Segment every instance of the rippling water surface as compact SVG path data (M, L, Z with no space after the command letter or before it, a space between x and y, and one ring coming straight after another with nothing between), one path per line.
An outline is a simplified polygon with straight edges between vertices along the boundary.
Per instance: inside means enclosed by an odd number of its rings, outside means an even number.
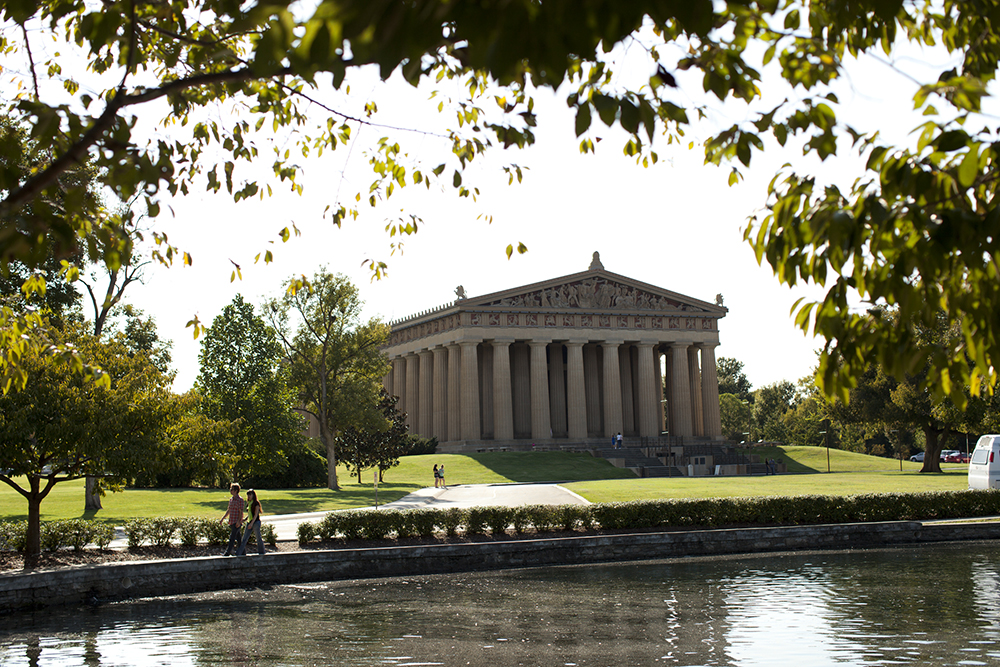
M796 665L984 665L1000 663L1000 546L987 543L864 551L680 560L311 584L224 592L3 617L0 632L0 663L3 667L177 665L205 666L420 665L601 665Z

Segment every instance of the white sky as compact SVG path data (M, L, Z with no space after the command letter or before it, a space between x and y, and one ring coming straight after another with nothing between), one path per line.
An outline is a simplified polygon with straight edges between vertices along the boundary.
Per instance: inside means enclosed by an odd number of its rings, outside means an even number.
M361 290L368 316L392 320L451 301L460 283L472 297L585 270L595 249L607 270L710 302L720 292L730 313L721 322L718 355L738 358L755 388L784 379L794 381L810 373L821 343L796 330L788 313L797 297L820 295L816 288L791 290L780 285L767 266L758 267L751 248L741 240L747 217L764 204L767 184L784 161L793 163L799 172L818 171L846 188L860 172L860 163L845 149L841 157L823 164L803 159L800 146L783 150L770 145L765 156L756 155L744 183L728 187L729 169L703 165L703 147L659 146L660 164L645 170L621 154L622 135L604 129L597 155L580 156L566 104L543 92L538 96L537 146L525 152L499 151L465 177L481 179L480 201L458 200L450 189L442 193L409 187L358 221L337 229L322 217L324 208L336 198L367 190L363 142L349 153L341 149L309 163L304 197L278 190L273 198L233 204L230 195L198 193L163 203L171 208L157 222L173 243L194 254L194 266L149 270L145 284L131 287L126 300L155 316L162 337L172 339L177 391L189 389L197 374L199 344L184 325L195 313L207 325L238 292L254 303L279 294L281 281L294 274L311 275L321 264L349 276ZM838 114L853 124L880 128L900 142L920 119L909 115L913 84L884 66L871 61L852 69L854 75L843 89ZM427 93L393 82L382 88L360 78L351 104L358 109L372 90L380 108L375 120L393 125L424 128ZM390 258L384 219L398 216L402 207L425 218L418 234L405 240L405 254ZM741 106L731 106L691 136L697 140L719 126L754 117ZM438 138L403 133L404 147L422 155L441 150ZM505 160L528 167L523 184L508 187L500 169ZM370 256L389 261L389 278L373 283L362 261ZM679 76L681 102L699 99L700 82ZM278 231L294 221L303 236L281 245ZM254 265L253 256L270 246L277 258L270 266ZM507 261L504 249L522 240L530 252ZM939 57L931 69L918 72L921 79L932 79L949 63ZM244 280L230 283L231 260L241 265ZM492 225L476 218L481 212L493 215ZM367 141L378 137L378 130L364 129Z

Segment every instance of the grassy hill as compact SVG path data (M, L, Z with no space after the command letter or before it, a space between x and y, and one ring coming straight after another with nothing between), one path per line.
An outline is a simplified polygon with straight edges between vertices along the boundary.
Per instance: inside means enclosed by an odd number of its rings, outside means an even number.
M826 449L814 447L755 448L754 455L786 461L790 473L815 473L771 476L636 479L629 471L618 469L606 461L586 454L559 452L500 452L463 455L445 454L403 457L399 466L387 472L378 489L378 504L394 501L421 487L433 486L432 466L444 464L448 485L557 481L594 503L653 498L823 494L842 495L898 491L956 490L966 488L966 465L945 465L943 475L918 474L920 465L904 461L901 473L899 461L830 449L830 474L826 473ZM119 522L132 517L173 516L221 516L225 510L229 492L217 489L131 489L104 497L104 509L96 513L83 511L83 480L57 485L42 504L43 520L83 517ZM338 493L325 489L260 490L265 515L323 511L375 505L376 499L372 470L363 474L361 483L341 468L339 478L342 488ZM20 495L5 485L0 485L0 520L26 518L26 503Z

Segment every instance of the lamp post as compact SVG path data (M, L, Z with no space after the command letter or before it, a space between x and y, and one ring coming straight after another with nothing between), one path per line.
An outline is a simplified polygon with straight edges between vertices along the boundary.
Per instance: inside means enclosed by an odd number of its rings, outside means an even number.
M830 462L829 443L829 439L828 434L829 424L828 420L824 420L826 423L827 430L823 430L818 433L824 435L824 439L826 447L828 468L828 473L830 473Z

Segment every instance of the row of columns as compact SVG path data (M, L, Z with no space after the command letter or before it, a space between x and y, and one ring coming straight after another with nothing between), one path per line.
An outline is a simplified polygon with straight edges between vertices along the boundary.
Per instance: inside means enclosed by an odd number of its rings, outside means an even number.
M657 436L669 428L671 435L712 437L721 435L714 343L625 344L621 341L605 341L593 344L582 341L516 343L515 339L494 339L488 342L464 341L395 358L385 382L386 389L400 397L400 409L406 412L411 432L443 441L465 441L566 438L575 442L590 437L610 437L620 432L626 435ZM667 383L662 383L660 353L666 352ZM669 416L665 419L661 401L665 402Z

